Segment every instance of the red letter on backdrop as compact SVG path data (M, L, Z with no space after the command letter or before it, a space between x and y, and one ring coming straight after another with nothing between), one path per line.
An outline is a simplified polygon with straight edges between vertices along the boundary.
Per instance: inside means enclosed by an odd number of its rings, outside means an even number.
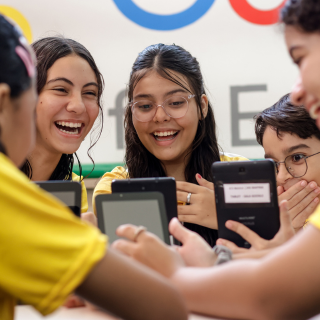
M279 20L279 16L280 10L284 5L286 1L286 0L283 1L279 6L274 9L270 10L259 10L251 6L247 1L248 0L229 0L231 5L238 15L249 22L256 24L263 25L269 25L277 23Z

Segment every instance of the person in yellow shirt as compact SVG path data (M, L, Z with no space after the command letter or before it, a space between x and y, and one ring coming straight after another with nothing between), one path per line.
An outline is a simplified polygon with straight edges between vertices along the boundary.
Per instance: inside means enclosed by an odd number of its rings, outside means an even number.
M0 14L0 182L0 299L0 320L14 320L14 307L17 300L31 305L44 315L51 313L61 305L73 290L82 297L122 318L129 319L188 319L183 299L168 281L154 272L107 247L107 238L96 228L75 217L72 212L61 203L35 185L18 169L24 162L27 155L32 150L36 138L35 109L37 98L36 85L36 72L32 58L32 53L21 33Z
M310 216L309 223L303 232L299 232L296 236L261 259L232 261L220 266L211 267L217 261L217 254L202 240L203 251L199 255L199 245L195 250L195 243L200 244L201 238L197 235L186 229L175 219L170 224L169 228L172 235L184 244L177 252L168 247L149 233L143 232L138 239L134 241L135 226L123 226L118 229L117 235L127 237L130 241L121 240L114 246L131 256L138 257L146 264L168 277L180 291L186 299L189 310L205 314L209 314L219 318L242 319L279 319L283 320L302 319L308 319L320 313L320 207ZM285 35L287 48L293 60L299 67L301 82L296 85L290 97L292 102L296 105L304 105L320 130L320 5L318 0L289 0L285 4L281 14L285 27ZM280 205L281 217L290 222L288 201L284 200ZM219 251L224 255L228 252ZM184 262L178 259L183 258Z
M37 59L37 72L38 76L37 89L39 96L36 109L37 117L37 131L35 148L28 157L22 169L31 180L35 181L58 180L71 180L81 182L82 186L82 214L88 210L87 193L83 180L73 172L74 156L78 159L81 177L81 165L76 153L82 142L89 133L99 114L100 116L100 126L96 127L98 134L89 147L88 154L91 159L90 150L96 143L101 133L102 127L102 103L101 98L103 90L103 78L90 52L81 44L71 39L60 37L46 37L31 44Z
M214 245L218 237L214 194L212 182L211 166L214 161L227 161L248 160L240 156L220 152L217 140L215 120L212 107L207 97L199 63L189 52L177 45L156 44L145 48L138 56L133 65L129 81L128 100L125 117L125 135L126 147L125 160L128 171L121 167L117 167L110 173L105 174L95 188L93 198L98 194L111 192L111 180L116 179L165 176L175 177L177 187L177 199L179 204L189 204L178 206L178 218L190 229L200 234L210 245Z

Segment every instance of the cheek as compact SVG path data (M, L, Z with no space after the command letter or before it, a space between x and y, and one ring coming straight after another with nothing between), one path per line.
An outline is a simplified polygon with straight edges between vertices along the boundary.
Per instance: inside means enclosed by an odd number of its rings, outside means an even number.
M100 108L99 107L95 102L94 104L90 104L86 106L87 114L88 112L89 122L91 126L91 128L93 124L97 118L98 117Z
M307 174L303 177L301 177L309 182L314 181L319 185L320 185L320 166L316 163L312 162L311 164L309 161L308 165L308 169Z
M318 61L314 61L312 64L309 60L301 69L300 72L303 85L304 88L307 92L308 93L320 98L320 93L319 95L320 89L320 76L319 78L320 70L320 60Z
M146 135L149 135L148 124L149 123L140 122L134 119L133 120L133 125L136 131L139 138L142 142L144 145L144 141L146 140Z

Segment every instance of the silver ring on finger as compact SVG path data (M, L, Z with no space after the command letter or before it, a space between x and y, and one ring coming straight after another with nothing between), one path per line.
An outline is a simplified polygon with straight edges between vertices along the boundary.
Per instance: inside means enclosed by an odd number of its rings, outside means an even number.
M187 201L186 202L188 206L190 204L191 196L193 194L189 193L188 192L187 199Z
M134 233L134 237L133 240L135 243L137 239L140 234L141 233L147 230L147 228L143 226L139 226L139 228L138 226Z

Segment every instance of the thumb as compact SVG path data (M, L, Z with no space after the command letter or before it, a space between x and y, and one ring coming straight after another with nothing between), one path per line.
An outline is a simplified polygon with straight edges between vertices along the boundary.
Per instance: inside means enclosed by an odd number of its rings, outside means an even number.
M286 200L282 200L280 204L280 228L291 228L291 219L288 208L288 203Z
M169 231L171 235L183 244L186 242L189 237L189 236L193 234L193 232L187 229L181 224L177 218L174 218L170 221L169 226Z
M196 175L196 179L199 185L207 188L211 190L215 189L214 188L213 183L208 181L201 176L201 175L197 173Z

